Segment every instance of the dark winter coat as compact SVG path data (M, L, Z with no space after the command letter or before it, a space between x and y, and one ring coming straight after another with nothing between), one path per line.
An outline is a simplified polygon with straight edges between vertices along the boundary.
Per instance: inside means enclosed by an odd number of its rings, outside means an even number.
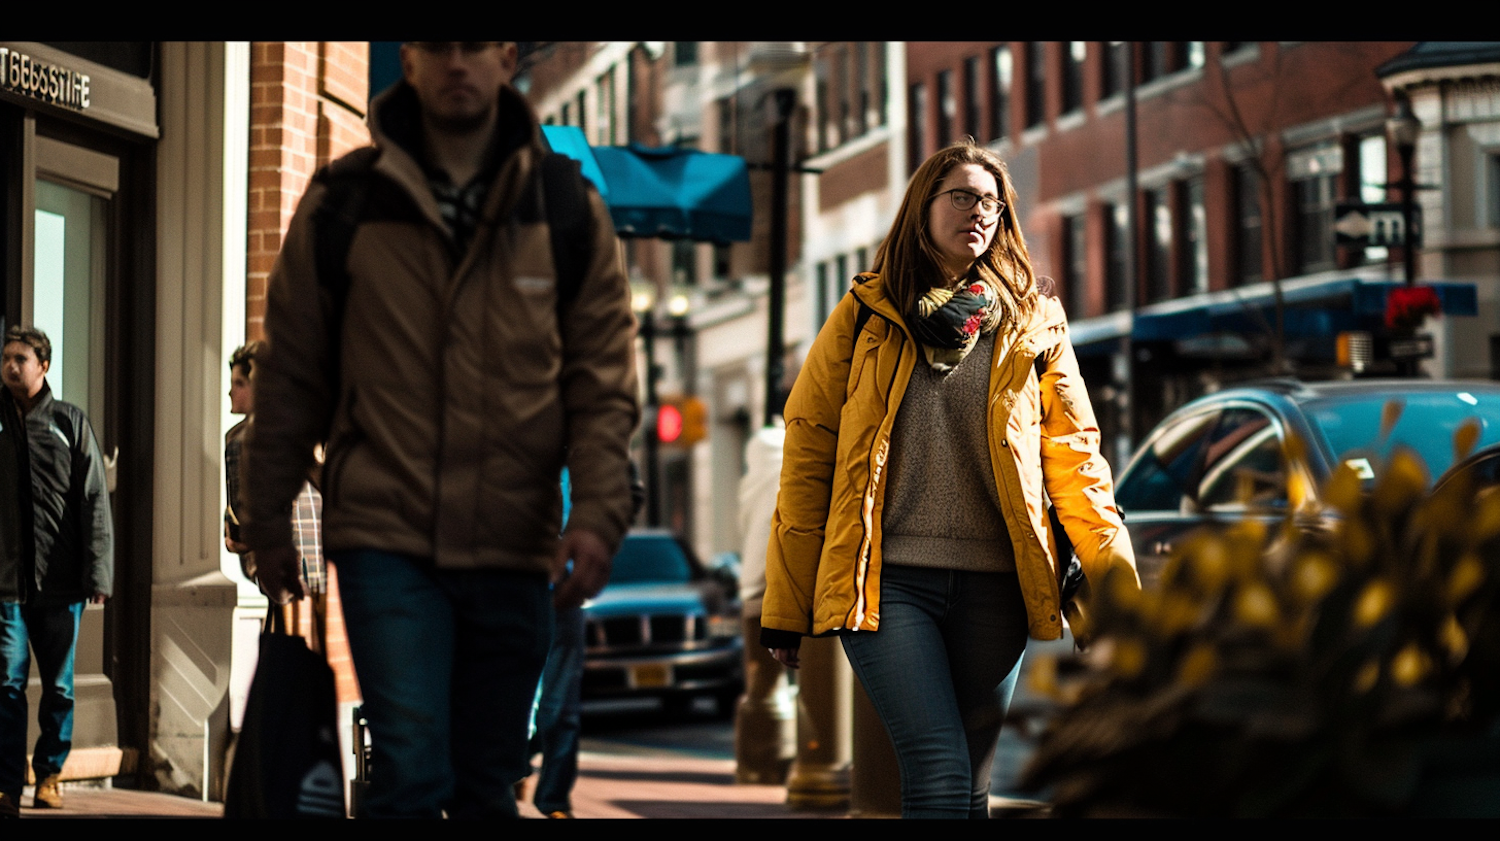
M103 462L93 430L80 408L53 398L49 386L44 386L37 405L23 419L18 402L3 388L0 392L0 600L12 602L68 603L86 601L95 594L112 595L113 571L113 530Z

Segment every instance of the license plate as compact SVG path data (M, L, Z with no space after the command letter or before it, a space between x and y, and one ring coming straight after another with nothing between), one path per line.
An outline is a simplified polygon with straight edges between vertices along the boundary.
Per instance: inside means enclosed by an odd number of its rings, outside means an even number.
M663 688L671 685L671 667L666 664L643 664L630 667L631 681L634 688Z

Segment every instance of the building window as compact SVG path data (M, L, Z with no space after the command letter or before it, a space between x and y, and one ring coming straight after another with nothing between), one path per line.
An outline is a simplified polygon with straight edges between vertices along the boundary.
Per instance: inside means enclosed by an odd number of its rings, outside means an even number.
M1153 302L1165 300L1171 297L1171 260L1173 253L1173 218L1166 188L1143 191L1144 218L1147 226L1146 259L1145 272L1148 301Z
M1107 259L1106 268L1106 286L1109 305L1112 310L1128 309L1135 297L1129 286L1129 275L1127 262L1129 227L1128 208L1123 204L1104 205Z
M673 282L677 284L697 284L697 273L696 244L690 240L673 240L672 245L672 272Z
M1208 292L1208 270L1207 225L1205 203L1205 180L1201 175L1192 178L1182 185L1184 200L1181 206L1186 210L1181 216L1178 234L1178 241L1180 249L1179 262L1183 272L1183 294L1195 294Z
M1335 259L1332 224L1338 177L1343 168L1342 148L1333 142L1315 147L1296 151L1288 156L1287 171L1294 195L1296 243L1295 257L1297 273L1302 274L1335 268Z
M1358 142L1358 193L1361 201L1368 203L1380 203L1386 200L1385 184L1388 179L1386 138L1382 133L1361 138ZM1383 246L1372 246L1362 249L1362 255L1365 262L1378 263L1388 259L1388 249Z
M1081 41L1065 42L1066 54L1063 59L1063 101L1062 112L1067 113L1080 109L1082 105L1083 69L1087 51L1087 42Z
M1081 318L1087 316L1087 283L1086 216L1063 216L1063 242L1065 250L1063 262L1064 272L1064 289L1066 310L1070 318Z
M957 105L955 93L953 87L953 75L951 70L940 71L937 77L937 94L940 110L937 127L937 147L941 149L949 145L953 140L954 134L953 130L957 116Z
M886 48L884 42L871 42L867 45L871 56L871 63L873 71L868 89L871 112L868 122L872 127L885 125L887 121L887 105Z
M683 67L698 64L698 42L674 42L674 66Z
M734 101L730 96L717 101L716 108L718 119L718 152L732 155L735 151L735 143L736 139Z
M814 64L815 90L815 105L817 114L816 143L819 152L827 151L835 145L833 138L832 111L830 83L830 67L825 55L820 55Z
M719 280L728 280L731 276L731 266L732 246L725 244L713 244L713 267L714 277Z
M991 138L997 140L1007 138L1010 132L1010 106L1013 77L1013 67L1011 49L1007 46L1000 46L991 51L991 66L993 70L990 130Z
M862 136L871 129L870 98L870 80L869 65L870 53L869 44L865 42L856 42L851 46L854 54L853 89L852 93L853 101L853 136Z
M1026 126L1030 128L1043 124L1045 120L1045 42L1028 42L1027 47L1026 111Z
M1242 164L1234 168L1234 198L1237 218L1236 257L1236 283L1241 284L1254 283L1264 280L1262 248L1262 223L1260 178L1254 167L1248 164Z
M829 302L831 300L829 266L825 260L816 264L815 271L816 307L817 305L816 317L818 326L824 324L832 311Z
M1100 95L1102 99L1123 93L1126 79L1129 78L1130 70L1126 65L1129 55L1128 43L1124 41L1099 42L1104 46L1101 65L1101 86Z
M596 115L597 134L596 145L617 145L617 136L614 117L616 104L615 99L614 72L612 68L599 77L596 83Z
M852 88L854 84L850 51L856 45L846 44L838 47L835 51L835 66L836 72L835 81L838 102L837 123L839 131L838 144L842 143L860 134L855 130L852 97Z
M577 124L581 131L587 136L588 130L588 125L586 105L586 92L583 90L579 90L576 97L576 108Z
M914 173L927 156L926 124L928 108L926 86L919 82L911 85L909 91L908 115L909 137L909 171Z
M980 121L981 123L982 104L980 80L981 76L981 60L979 56L972 56L965 59L964 65L965 77L964 81L965 91L964 125L963 132L977 141L981 136Z

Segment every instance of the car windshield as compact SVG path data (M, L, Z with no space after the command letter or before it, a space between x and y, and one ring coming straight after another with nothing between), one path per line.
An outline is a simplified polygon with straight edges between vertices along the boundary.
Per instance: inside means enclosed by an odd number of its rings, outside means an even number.
M693 567L681 545L670 535L633 535L626 538L614 559L609 581L610 585L649 583L685 583L693 579Z
M1307 404L1307 414L1327 450L1341 461L1347 461L1368 480L1377 464L1388 457L1396 446L1407 446L1419 455L1427 468L1430 481L1448 469L1454 461L1453 436L1460 425L1472 417L1480 423L1480 433L1476 448L1500 442L1500 393L1456 390L1447 392L1418 392L1395 396L1370 395L1328 398ZM1393 397L1404 403L1399 419L1388 438L1380 441L1381 416L1385 405Z

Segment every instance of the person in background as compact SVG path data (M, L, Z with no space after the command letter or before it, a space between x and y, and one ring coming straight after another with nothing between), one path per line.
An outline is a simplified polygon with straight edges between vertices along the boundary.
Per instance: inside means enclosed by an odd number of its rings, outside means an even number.
M253 375L256 355L265 351L264 342L252 341L235 349L229 360L231 413L246 417L227 432L225 437L226 503L224 518L225 546L240 556L242 573L252 582L257 581L254 555L241 540L240 527L243 505L240 493L243 440L255 407ZM326 651L327 604L327 577L321 545L322 496L317 486L320 465L314 464L294 503L292 521L300 562L300 578L311 605L311 637L307 640L312 651ZM287 628L301 629L301 601L283 606Z
M60 775L71 749L74 708L74 655L84 603L103 604L113 592L113 528L103 460L91 425L80 408L54 398L46 379L52 356L51 342L43 331L18 325L6 330L0 368L5 388L0 393L0 682L0 817L17 817L25 778L28 719L27 688L31 656L34 652L43 690L37 713L40 732L32 757L34 808L61 808Z

